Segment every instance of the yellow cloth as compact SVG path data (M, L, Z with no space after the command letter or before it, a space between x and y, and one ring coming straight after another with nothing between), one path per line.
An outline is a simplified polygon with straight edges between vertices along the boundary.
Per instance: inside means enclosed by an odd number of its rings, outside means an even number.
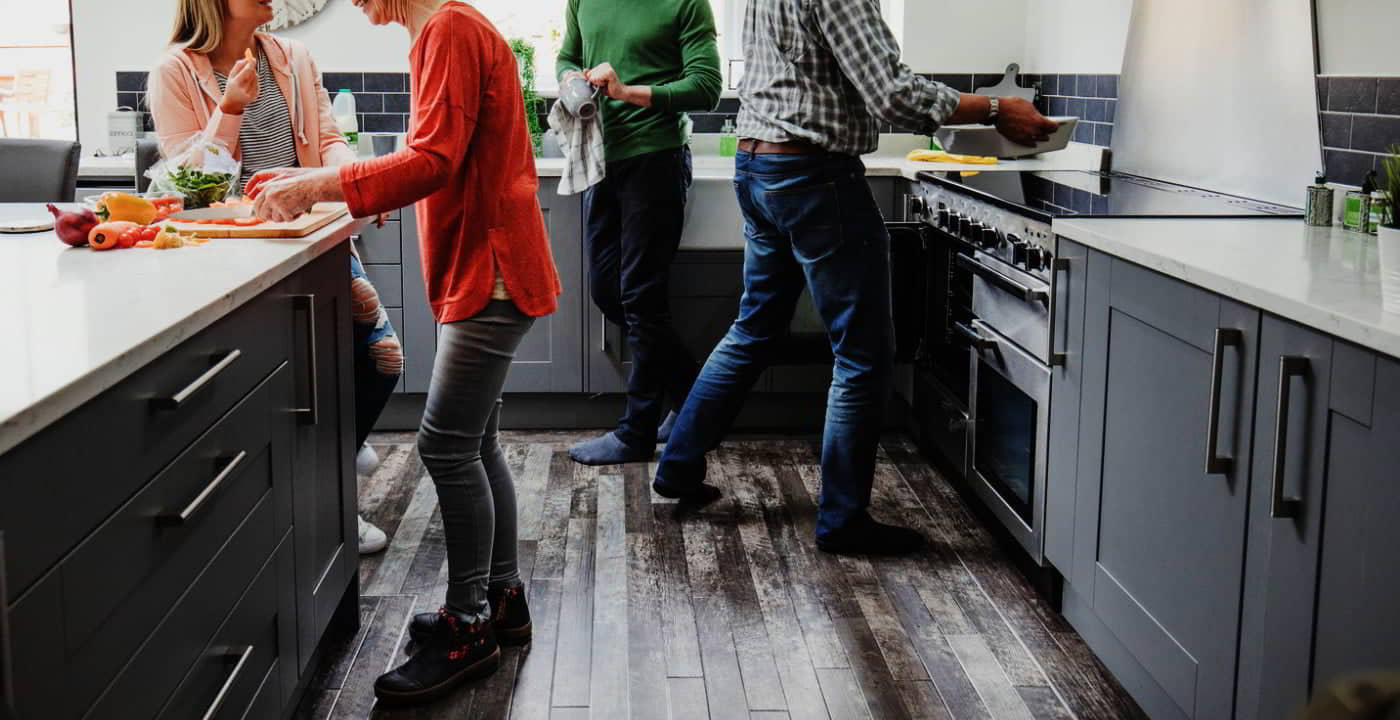
M945 151L925 150L917 149L909 152L905 159L910 161L951 163L958 164L996 165L1000 161L995 157L952 154Z

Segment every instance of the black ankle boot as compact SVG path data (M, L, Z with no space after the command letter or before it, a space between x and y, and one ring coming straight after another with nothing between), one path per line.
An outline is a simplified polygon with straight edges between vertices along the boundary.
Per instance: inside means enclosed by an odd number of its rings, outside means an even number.
M401 666L379 677L375 683L375 694L381 702L388 704L416 704L436 699L448 693L464 682L492 674L500 665L500 651L490 622L471 623L462 615L444 608L439 611L431 631L419 651Z
M524 645L530 642L532 635L531 619L523 585L512 587L488 588L487 598L492 614L491 623L498 642L502 646ZM412 619L409 629L410 638L416 643L423 644L431 636L439 618L439 613L419 613Z

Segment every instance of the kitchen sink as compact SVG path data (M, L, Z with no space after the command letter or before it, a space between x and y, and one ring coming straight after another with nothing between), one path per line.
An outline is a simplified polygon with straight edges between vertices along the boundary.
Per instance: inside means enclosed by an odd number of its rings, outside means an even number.
M695 174L686 207L684 229L680 245L681 250L742 250L745 244L743 219L736 197L732 177L732 158L704 158L696 157ZM707 161L728 161L728 170L723 177L717 176L724 168L706 166Z

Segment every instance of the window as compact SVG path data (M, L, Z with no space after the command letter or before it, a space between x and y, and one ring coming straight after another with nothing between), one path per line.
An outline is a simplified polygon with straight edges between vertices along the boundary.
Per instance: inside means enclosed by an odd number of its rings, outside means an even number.
M536 83L539 89L547 90L556 88L555 61L563 40L567 0L473 0L473 4L492 21L507 39L523 38L534 46L536 62ZM729 67L740 63L730 63L729 59L742 57L741 38L743 0L709 0L716 21L721 59L721 68L729 81Z
M5 22L0 24L0 136L77 140L70 10L66 0L40 0L26 3L3 2Z

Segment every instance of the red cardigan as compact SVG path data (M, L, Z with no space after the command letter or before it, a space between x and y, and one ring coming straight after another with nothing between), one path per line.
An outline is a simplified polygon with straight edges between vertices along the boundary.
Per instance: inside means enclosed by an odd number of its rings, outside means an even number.
M354 216L367 217L416 202L419 238L428 297L438 322L462 321L479 313L490 299L497 267L515 304L524 314L539 317L556 311L561 287L537 196L538 182L515 57L504 38L478 10L456 1L446 3L432 16L410 50L413 107L406 149L382 157L341 167L340 177L346 199Z

